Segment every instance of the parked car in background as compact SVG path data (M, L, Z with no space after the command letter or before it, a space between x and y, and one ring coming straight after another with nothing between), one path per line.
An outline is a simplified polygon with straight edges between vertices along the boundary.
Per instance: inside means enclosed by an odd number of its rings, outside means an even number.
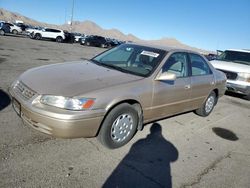
M212 111L218 100L225 93L225 85L226 79L225 74L217 70L200 55L196 52L173 48L148 45L134 44L124 44L113 48L89 60L74 62L49 65L31 69L23 73L10 87L10 91L13 101L13 106L18 115L23 119L25 123L37 130L53 136L67 138L90 137L98 136L98 138L102 144L109 148L115 148L123 146L133 137L137 130L143 130L143 124L158 120L172 115L194 110L199 116L208 116Z
M85 37L84 45L90 46L94 46L99 47L106 48L110 46L109 42L103 37L101 36L92 35L94 36L90 36L86 38Z
M110 47L114 47L118 45L119 45L119 44L118 40L109 38L106 38L106 40L109 44Z
M11 23L6 22L4 23L10 26L10 32L14 34L18 34L22 33L22 28L16 25Z
M35 31L31 33L31 37L37 40L45 39L49 39L54 40L57 42L63 42L64 38L65 40L65 35L63 30L54 29L50 28L44 28L46 29L39 30L35 30Z
M89 37L90 37L92 36L85 35L79 38L79 42L81 45L85 45L85 39Z
M38 30L41 30L45 28L38 26L27 25L27 27L25 29L25 34L29 36L30 36L30 34Z
M250 99L250 50L244 50L230 49L232 50L227 50L221 53L221 55L215 60L211 61L212 65L217 69L225 73L227 77L227 90L231 92L239 93L247 96L248 99Z
M10 33L10 26L4 22L0 22L0 35L5 35L6 33Z
M67 43L74 43L75 41L75 34L73 33L71 33L65 30L64 33L65 37L64 42Z
M23 23L16 23L15 25L21 28L22 32L23 31L27 30L25 29L28 28L28 25L27 25Z
M79 33L72 33L74 36L74 41L76 42L80 42L79 39L83 36L85 36L83 34Z
M210 53L206 55L205 56L209 62L210 61L217 59L218 55L217 57L217 54L214 54Z

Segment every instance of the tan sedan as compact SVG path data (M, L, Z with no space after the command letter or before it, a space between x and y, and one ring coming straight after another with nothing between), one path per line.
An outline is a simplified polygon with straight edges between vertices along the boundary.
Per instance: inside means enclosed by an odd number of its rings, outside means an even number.
M53 136L66 138L89 137L97 136L102 144L109 148L116 148L125 144L133 137L137 130L142 130L144 124L176 114L189 111L194 111L201 116L206 116L210 114L217 102L219 97L223 95L225 91L226 76L221 72L216 70L200 55L194 52L185 50L166 47L153 46L134 44L124 44L107 51L89 60L44 66L31 69L22 74L10 87L10 93L13 100L13 106L18 115L29 125L39 131Z

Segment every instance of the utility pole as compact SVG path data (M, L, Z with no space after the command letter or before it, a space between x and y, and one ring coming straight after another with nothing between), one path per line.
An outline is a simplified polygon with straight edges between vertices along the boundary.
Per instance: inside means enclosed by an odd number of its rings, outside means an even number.
M70 28L70 32L72 32L73 22L74 6L74 0L72 0L72 8L71 17Z

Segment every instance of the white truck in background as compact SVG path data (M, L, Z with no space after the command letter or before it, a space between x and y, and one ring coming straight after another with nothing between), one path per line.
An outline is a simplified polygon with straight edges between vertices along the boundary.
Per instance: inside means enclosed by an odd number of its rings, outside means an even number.
M217 69L225 73L227 77L227 90L231 92L239 93L245 95L248 100L250 100L250 50L228 49L230 50L226 50L220 54L218 58L215 60L210 61L213 66Z

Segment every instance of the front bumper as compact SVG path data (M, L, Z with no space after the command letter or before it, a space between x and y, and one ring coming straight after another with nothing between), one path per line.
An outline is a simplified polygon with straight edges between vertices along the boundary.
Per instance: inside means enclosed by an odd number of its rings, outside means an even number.
M26 108L22 107L21 108L21 117L24 121L24 123L39 131L56 137L67 138L91 137L95 137L97 133L103 117L88 118L84 119L74 120L67 120L57 119L42 115L31 111Z
M236 93L239 93L245 95L250 95L250 85L244 85L239 83L235 81L234 82L232 81L227 81L226 86L228 91Z
M28 101L24 101L17 95L12 91L14 90L9 90L9 92L12 97L12 101L15 105L19 105L20 112L18 114L26 125L28 125L37 130L46 134L62 138L70 138L91 137L95 137L97 134L104 116L103 112L93 110L87 113L79 116L80 111L76 112L69 111L68 110L69 114L65 114L66 110L58 110L65 113L53 112L48 112L47 110L39 109L33 106L32 102ZM50 113L52 115L46 115ZM16 112L16 108L15 109Z

